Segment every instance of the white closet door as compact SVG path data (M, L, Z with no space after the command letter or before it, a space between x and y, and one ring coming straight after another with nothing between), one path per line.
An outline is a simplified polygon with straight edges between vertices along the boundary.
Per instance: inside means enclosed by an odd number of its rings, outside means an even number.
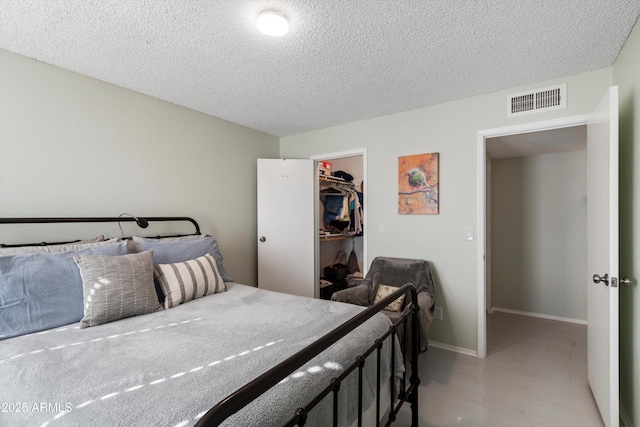
M612 87L605 95L589 120L587 129L588 145L587 199L588 237L588 316L588 380L605 425L611 427L619 427L619 366L618 253L618 87Z
M257 238L258 250L258 288L309 297L316 297L315 268L315 234L318 228L315 222L314 190L315 186L314 161L305 159L258 159L257 185L258 201L258 234Z

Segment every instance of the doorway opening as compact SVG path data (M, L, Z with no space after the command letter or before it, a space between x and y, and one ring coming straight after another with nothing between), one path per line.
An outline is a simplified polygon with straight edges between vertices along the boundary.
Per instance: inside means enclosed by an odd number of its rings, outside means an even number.
M535 337L553 353L574 349L586 352L587 294L586 282L587 260L587 129L584 125L486 139L487 149L486 282L488 354L504 347L499 344L504 331L510 330L520 334L521 338ZM510 323L505 330L495 318L505 318L505 315L491 314L495 311L509 314ZM543 320L533 321L532 317L583 325L571 328ZM557 327L562 331L552 332Z
M494 306L491 291L492 276L491 265L492 250L491 239L491 195L492 157L509 156L517 152L521 154L537 154L542 155L551 153L553 148L558 148L556 143L549 144L550 137L555 136L554 132L574 132L587 124L587 116L577 116L568 118L481 131L478 132L478 156L477 160L478 172L477 180L478 184L478 297L478 357L483 358L487 356L487 311ZM506 242L500 249L508 248L510 242ZM505 164L506 173L508 177L509 164ZM532 310L522 309L518 311L531 313ZM510 210L511 206L507 205L505 209ZM550 163L544 159L541 163ZM555 316L568 318L570 316Z
M317 176L315 190L317 232L315 245L316 265L315 273L317 288L317 297L330 299L332 293L346 286L351 279L357 280L365 275L368 266L367 249L367 164L366 149L359 149L312 156ZM334 202L341 197L346 204L335 219L331 214L327 215L326 204L329 199ZM337 263L347 265L347 269L334 270L326 268ZM336 258L341 252L344 256L343 261ZM335 272L336 276L327 277L327 273Z

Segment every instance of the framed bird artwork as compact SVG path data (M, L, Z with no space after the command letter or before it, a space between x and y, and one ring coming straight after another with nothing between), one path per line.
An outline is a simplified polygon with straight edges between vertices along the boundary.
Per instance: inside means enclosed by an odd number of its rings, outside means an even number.
M424 154L405 156L398 157L398 214L439 214L439 153Z

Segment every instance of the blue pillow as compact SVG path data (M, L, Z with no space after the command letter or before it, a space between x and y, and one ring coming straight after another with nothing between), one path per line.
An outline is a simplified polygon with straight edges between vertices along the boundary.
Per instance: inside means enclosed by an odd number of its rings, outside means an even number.
M0 340L8 338L79 322L84 315L82 278L73 257L80 254L115 255L127 255L127 241L122 241L112 244L102 245L74 251L58 253L43 253L24 255L0 256Z
M153 250L154 264L164 264L179 263L201 257L209 253L213 255L220 273L225 282L229 282L233 281L226 272L223 265L223 259L217 241L212 236L197 236L193 237L185 237L174 239L153 239L134 237L134 241L143 245L143 250Z

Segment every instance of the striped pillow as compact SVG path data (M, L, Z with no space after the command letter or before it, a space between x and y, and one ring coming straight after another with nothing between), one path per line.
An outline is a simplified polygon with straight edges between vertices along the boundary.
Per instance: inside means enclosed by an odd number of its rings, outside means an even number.
M210 253L204 256L178 263L164 264L158 264L154 266L154 274L158 283L166 297L164 303L165 308L168 309L197 298L208 295L226 291L226 286L220 274L214 258Z

